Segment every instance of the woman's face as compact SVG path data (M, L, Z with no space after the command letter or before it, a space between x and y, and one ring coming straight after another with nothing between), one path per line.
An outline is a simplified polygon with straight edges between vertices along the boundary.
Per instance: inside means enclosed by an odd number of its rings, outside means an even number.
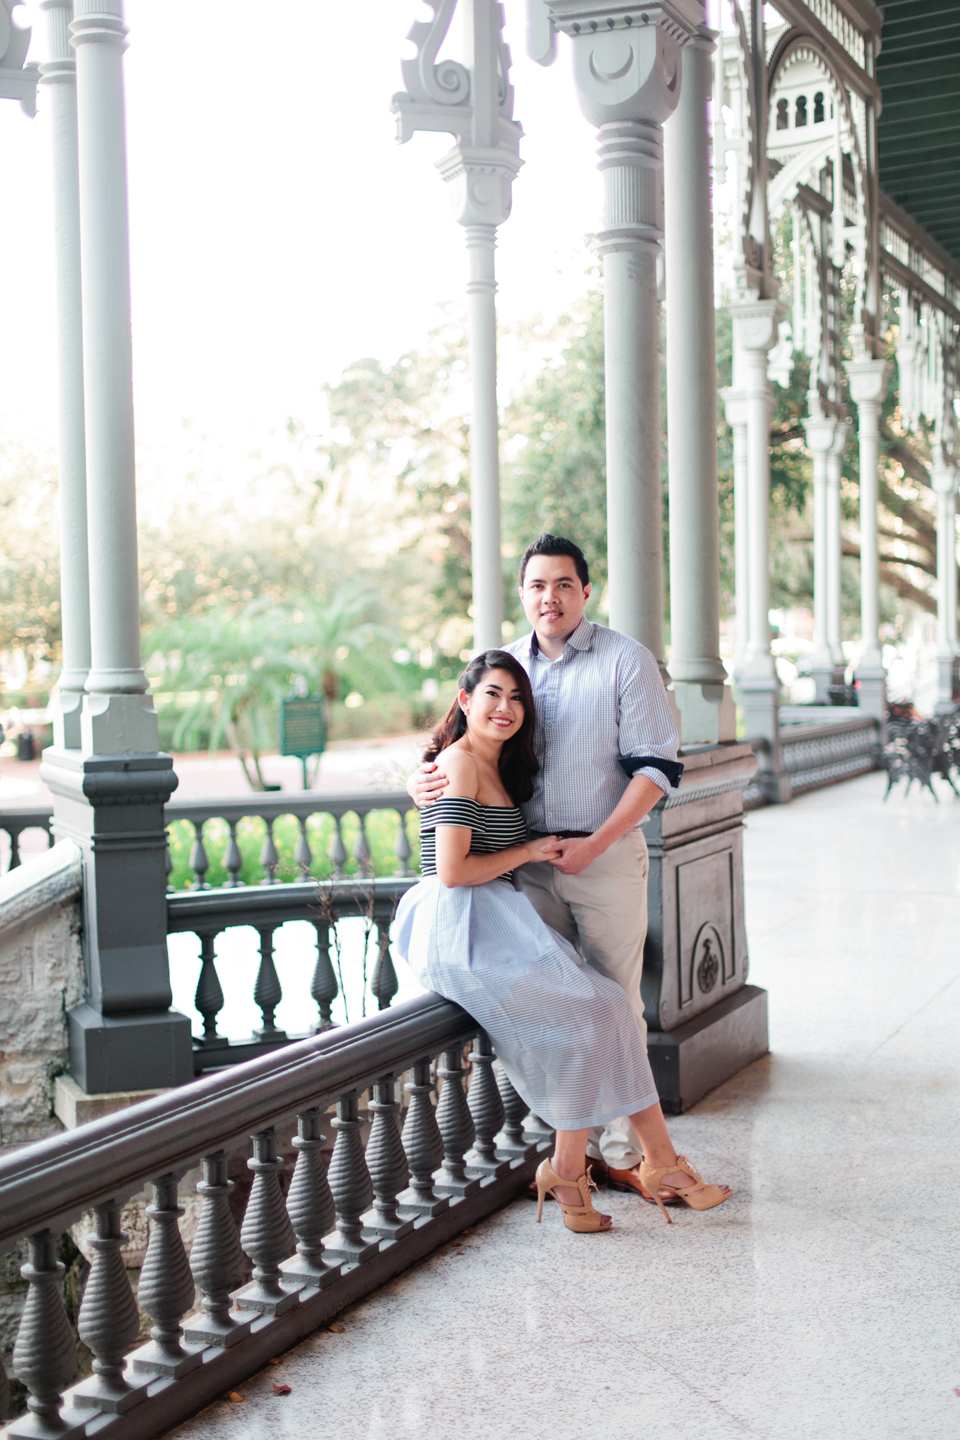
M471 695L462 689L459 693L459 702L467 718L468 733L502 742L516 734L523 723L524 711L520 690L513 676L507 670L495 669L487 672Z

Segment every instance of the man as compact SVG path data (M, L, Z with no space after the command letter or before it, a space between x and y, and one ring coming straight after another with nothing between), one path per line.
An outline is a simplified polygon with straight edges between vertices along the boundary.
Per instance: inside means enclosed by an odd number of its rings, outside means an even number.
M541 767L532 799L523 808L530 835L559 836L556 858L518 869L515 881L547 924L578 948L588 963L621 984L632 1003L642 1035L647 1036L640 986L647 921L647 847L639 826L662 796L679 783L682 767L677 761L678 738L655 656L637 641L585 620L584 609L592 591L583 551L570 541L546 533L530 545L521 560L519 593L532 634L504 647L520 661L530 676L537 712L535 747ZM620 1189L649 1198L636 1170L644 1152L661 1147L667 1131L658 1105L639 1138L626 1116L590 1134L588 1149L595 1174ZM434 766L425 766L411 778L408 789L418 807L432 802L448 783ZM686 1177L669 1176L681 1186Z

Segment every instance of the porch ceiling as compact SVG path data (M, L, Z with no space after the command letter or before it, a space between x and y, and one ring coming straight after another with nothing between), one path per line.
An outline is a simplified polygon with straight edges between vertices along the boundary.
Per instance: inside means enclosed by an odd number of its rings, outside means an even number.
M882 109L878 126L879 174L881 188L956 259L960 260L960 24L960 6L951 0L884 0L882 42L876 73L882 92Z

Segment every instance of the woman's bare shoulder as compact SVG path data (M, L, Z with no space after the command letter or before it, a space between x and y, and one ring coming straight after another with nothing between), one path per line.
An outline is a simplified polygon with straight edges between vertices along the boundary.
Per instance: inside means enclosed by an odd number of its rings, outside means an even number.
M441 772L446 775L450 782L443 795L450 797L455 796L475 799L479 793L480 783L478 768L474 757L455 743L440 753L437 758L436 763Z

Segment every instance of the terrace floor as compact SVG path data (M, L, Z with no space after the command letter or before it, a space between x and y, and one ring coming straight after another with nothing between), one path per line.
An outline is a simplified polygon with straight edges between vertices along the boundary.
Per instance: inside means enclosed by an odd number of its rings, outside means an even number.
M873 774L749 816L746 835L747 916L752 980L769 988L772 1052L671 1124L676 1144L711 1178L726 1180L737 1192L727 1205L703 1215L677 1211L669 1228L655 1210L627 1196L600 1192L617 1228L607 1235L578 1237L564 1230L552 1205L538 1228L533 1203L519 1200L449 1248L340 1316L343 1332L321 1331L242 1387L242 1402L219 1401L174 1434L185 1440L334 1436L339 1440L455 1440L467 1433L493 1440L563 1437L811 1440L937 1440L960 1432L960 1147L960 802L915 793L881 802L885 777Z

